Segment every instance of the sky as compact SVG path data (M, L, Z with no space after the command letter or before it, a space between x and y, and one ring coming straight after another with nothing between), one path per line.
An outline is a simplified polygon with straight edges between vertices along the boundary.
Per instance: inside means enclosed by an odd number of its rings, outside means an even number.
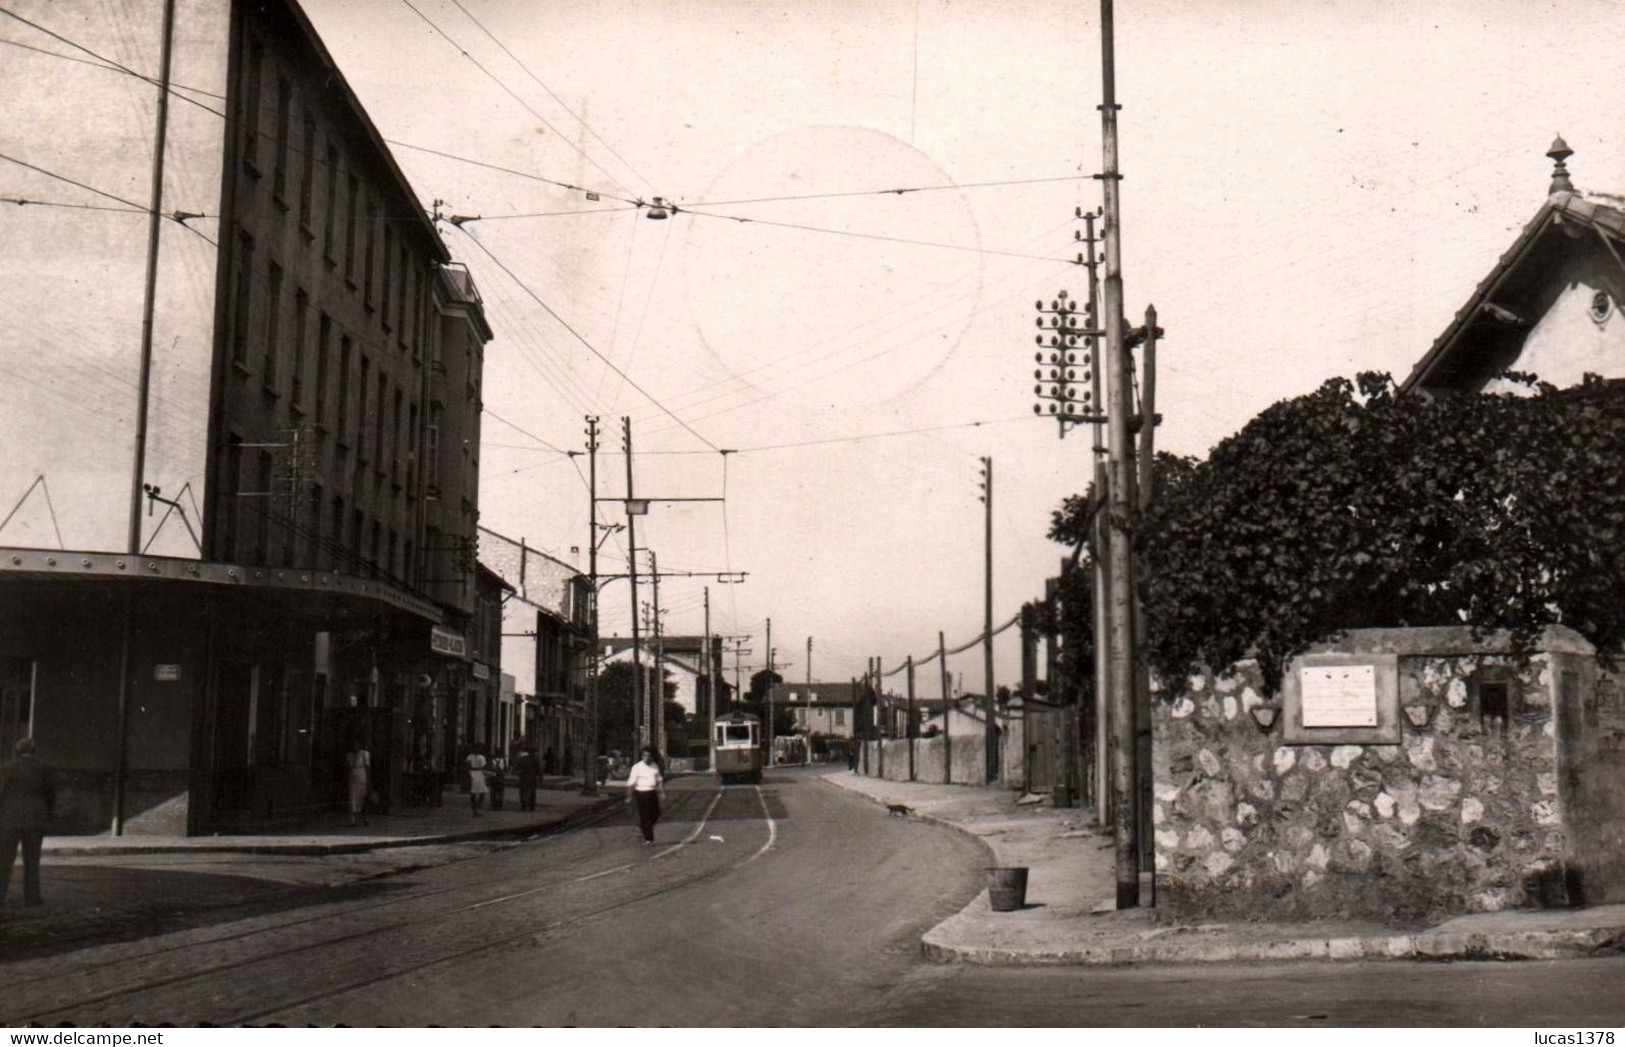
M766 663L768 618L781 672L816 679L846 681L878 655L887 669L977 636L983 620L981 456L993 458L994 623L1038 597L1066 551L1044 538L1051 512L1090 476L1090 440L1032 416L1034 300L1086 293L1073 210L1101 203L1099 5L1055 0L663 0L659 4L564 0L304 0L308 14L427 208L476 219L440 225L449 250L475 274L495 336L486 356L481 505L483 525L586 568L589 510L584 416L600 417L599 498L624 498L623 416L631 421L635 493L656 499L636 534L668 573L659 593L669 632L700 633L707 586L714 631L739 638L745 674ZM1625 191L1625 132L1607 102L1625 79L1625 6L1615 0L1433 2L1368 0L1165 0L1116 6L1125 304L1131 324L1154 302L1163 329L1157 380L1158 447L1198 457L1270 404L1364 369L1406 374L1541 203L1550 181L1549 143L1560 132L1576 153L1568 165L1581 190ZM614 580L603 589L603 632L628 629L629 586ZM998 683L1018 682L1015 631L998 638ZM605 538L600 572L625 572L628 534ZM968 692L983 689L980 653L949 658ZM627 202L658 196L680 208L663 222ZM938 693L934 665L920 676L921 695ZM605 502L601 522L624 522L618 501Z
M668 630L698 633L708 583L714 630L748 639L745 672L766 662L766 619L783 673L818 679L846 680L877 655L888 669L980 633L984 545L978 458L994 459L994 622L1003 623L1055 573L1063 550L1044 538L1051 511L1088 482L1089 440L1031 415L1034 300L1086 292L1073 209L1101 203L1099 6L1050 0L878 0L790 4L711 2L525 4L485 0L308 0L310 16L386 138L596 191L601 197L396 145L396 156L426 204L482 219L445 232L448 247L476 273L497 336L488 351L481 505L484 524L568 558L588 540L584 457L584 415L600 416L599 497L623 497L622 416L631 418L636 494L727 501L655 504L636 530L664 571L747 572L743 585L676 577L661 585ZM1166 333L1158 355L1159 447L1199 457L1269 404L1366 369L1405 375L1545 197L1556 133L1576 151L1569 165L1581 189L1625 189L1625 136L1608 104L1625 70L1615 46L1625 13L1619 2L1175 2L1118 4L1116 30L1126 307L1133 324L1153 302ZM602 602L605 633L628 623L626 583L609 582ZM975 649L949 660L968 692L983 688ZM999 640L997 682L1017 682L1014 630ZM662 223L620 202L657 196L681 208ZM601 572L624 571L625 533L605 541ZM921 695L938 691L934 665L918 681Z

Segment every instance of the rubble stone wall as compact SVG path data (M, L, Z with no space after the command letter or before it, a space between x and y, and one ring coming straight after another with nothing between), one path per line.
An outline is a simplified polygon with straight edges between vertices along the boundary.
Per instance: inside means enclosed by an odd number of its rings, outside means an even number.
M1521 666L1492 644L1475 643L1465 629L1358 630L1319 650L1397 654L1403 734L1398 745L1283 745L1279 723L1263 731L1251 711L1265 703L1256 666L1244 664L1231 677L1195 676L1154 704L1154 814L1158 904L1184 914L1263 918L1356 916L1405 919L1564 902L1566 836L1558 782L1558 750L1551 652L1540 653ZM1499 692L1507 695L1506 718L1497 716Z

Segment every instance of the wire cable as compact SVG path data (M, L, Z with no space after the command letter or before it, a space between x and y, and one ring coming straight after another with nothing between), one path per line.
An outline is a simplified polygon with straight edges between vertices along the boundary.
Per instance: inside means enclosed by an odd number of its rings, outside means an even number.
M1057 258L986 248L851 231L779 221L701 211L688 207L681 207L677 213L729 221L742 224L752 224L901 244L1039 261L1059 261Z
M607 178L624 193L632 195L629 189L596 161L559 132L548 120L442 29L409 0L400 0L405 5L506 93L516 101L558 138L567 144L585 160Z
M629 171L653 192L653 184L645 177L572 109L520 59L506 46L458 0L452 0L455 6L522 70L539 86L589 134L602 145Z
M615 364L551 307L487 247L465 229L460 229L465 237L516 283L529 296L586 348L613 370L628 384L692 435L713 450L721 450L717 446L674 413Z

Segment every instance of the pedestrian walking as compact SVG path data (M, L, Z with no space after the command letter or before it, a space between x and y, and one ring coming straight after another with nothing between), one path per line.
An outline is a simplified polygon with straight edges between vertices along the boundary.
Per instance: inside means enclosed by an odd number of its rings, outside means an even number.
M370 774L371 764L370 752L361 739L356 738L345 758L347 777L347 798L351 827L357 826L358 817L362 825L368 824L367 804L371 790Z
M654 843L654 827L660 816L660 801L664 794L664 776L660 768L654 748L645 746L642 750L642 759L629 770L627 785L637 810L640 831L647 847Z
M488 795L488 789L486 772L487 760L478 748L473 748L465 761L470 774L470 798L471 808L475 817L482 816L482 807Z
M24 868L24 906L43 905L40 886L40 862L43 839L55 809L55 770L37 757L35 742L30 736L18 740L14 747L15 759L0 767L0 905L4 904L15 859L20 845Z
M490 796L490 806L492 810L502 810L504 806L506 783L507 763L500 751L494 751L488 763L488 777Z
M538 783L538 765L536 757L530 748L527 746L522 748L514 763L518 778L520 810L525 811L534 811L536 807L536 795Z
M556 771L556 757L553 749L550 745L544 751L542 758L542 770L545 775L552 776Z

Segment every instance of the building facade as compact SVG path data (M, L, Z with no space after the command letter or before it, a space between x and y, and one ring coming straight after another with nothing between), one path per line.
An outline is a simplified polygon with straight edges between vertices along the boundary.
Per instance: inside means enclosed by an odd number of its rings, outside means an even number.
M45 551L25 527L0 559L0 585L9 610L0 631L6 700L12 734L26 726L63 774L67 830L225 832L302 817L340 802L344 751L357 739L371 748L377 788L387 805L405 801L405 771L433 768L449 778L471 727L495 714L500 643L481 630L482 590L476 575L480 374L489 331L472 278L452 261L387 148L295 1L178 5L176 35L177 90L164 209L187 213L163 228L154 319L155 379L145 476L166 490L169 513L140 532L141 550L130 552L120 532L130 509L102 468L110 455L83 457L79 422L58 421L54 443L34 437L43 472L66 478L76 527L74 548ZM140 317L139 302L99 293L59 302L62 291L92 281L140 287L145 254L105 242L98 262L89 232L56 224L28 230L4 271L46 308L74 314L75 339L101 355L91 368L136 370L130 319ZM150 157L151 126L110 106L38 145L40 167L118 171L138 142ZM115 24L75 26L75 32L116 42L161 25L161 3L132 3ZM94 461L93 484L77 487L82 461ZM187 527L160 532L178 507ZM181 545L195 518L197 545ZM61 19L44 5L41 24Z

